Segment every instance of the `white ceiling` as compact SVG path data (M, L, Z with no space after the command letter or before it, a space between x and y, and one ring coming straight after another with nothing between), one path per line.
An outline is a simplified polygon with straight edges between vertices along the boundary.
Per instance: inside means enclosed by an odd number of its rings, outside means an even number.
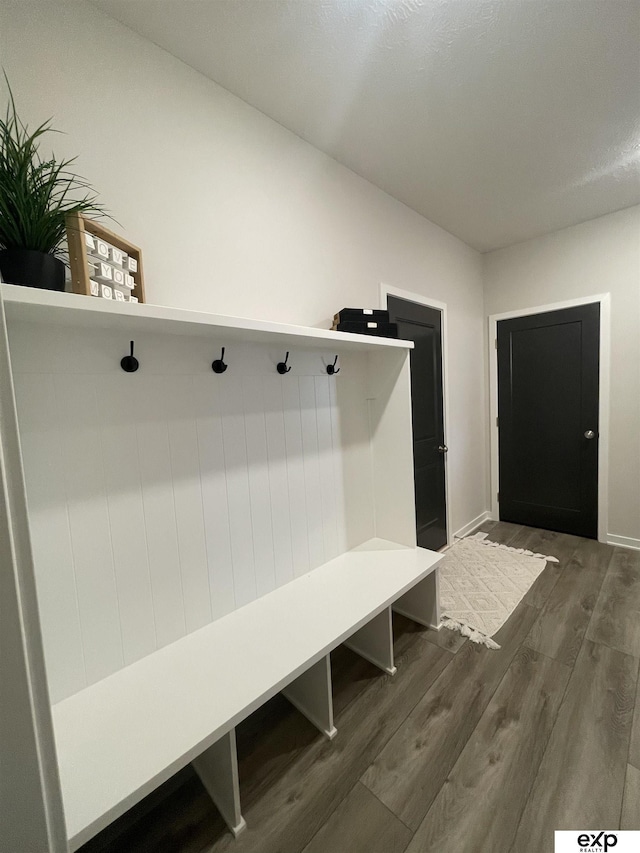
M483 252L640 203L640 0L299 0L94 0L98 6L420 213Z

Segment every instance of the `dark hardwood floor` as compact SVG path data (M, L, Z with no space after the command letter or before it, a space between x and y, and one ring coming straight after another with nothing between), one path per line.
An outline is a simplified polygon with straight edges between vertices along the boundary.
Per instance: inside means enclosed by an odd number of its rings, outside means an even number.
M432 632L395 615L397 675L386 676L342 646L332 656L337 737L329 743L279 695L237 728L241 797L248 830L234 841L191 768L187 768L81 849L86 853L435 853L553 853L553 829L640 829L640 554L576 537L490 521L482 527L492 540L558 557L560 564L548 564L496 638L503 648L494 652L447 631Z

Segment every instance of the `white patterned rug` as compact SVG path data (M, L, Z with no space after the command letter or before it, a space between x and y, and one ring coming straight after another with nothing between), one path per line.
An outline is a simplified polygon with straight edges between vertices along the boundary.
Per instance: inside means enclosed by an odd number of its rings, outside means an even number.
M441 625L447 628L459 631L473 642L482 643L493 650L501 647L491 638L505 622L538 576L544 569L547 562L559 562L556 558L534 553L527 550L513 548L486 540L487 533L479 533L456 541L446 553L445 558L439 566L441 610L443 614Z

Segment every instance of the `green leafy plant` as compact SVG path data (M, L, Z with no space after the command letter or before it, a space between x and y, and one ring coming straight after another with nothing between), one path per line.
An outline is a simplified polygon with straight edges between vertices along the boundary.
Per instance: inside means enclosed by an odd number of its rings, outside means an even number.
M61 248L65 240L66 217L73 213L89 214L95 217L107 215L89 184L69 170L76 158L56 160L53 156L49 159L40 156L40 141L45 134L55 132L49 119L31 132L18 116L12 91L5 73L5 78L9 92L9 101L4 119L0 118L0 249L27 249L53 254Z

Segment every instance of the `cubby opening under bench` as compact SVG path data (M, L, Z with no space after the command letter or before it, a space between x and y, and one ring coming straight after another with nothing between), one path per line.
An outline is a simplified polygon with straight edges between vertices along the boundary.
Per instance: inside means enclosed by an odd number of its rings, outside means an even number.
M327 737L334 738L330 652L342 642L390 675L394 673L391 609L434 629L439 625L437 568L441 555L416 547L409 370L410 343L144 305L112 304L80 296L2 286L22 451L38 606L27 618L40 620L47 680L37 688L50 696L51 750L57 769L49 784L57 786L69 850L77 848L190 762L233 833L243 830L234 727L279 691ZM133 340L140 368L130 375L119 367ZM224 346L227 370L217 375L210 368ZM291 371L280 376L276 368L287 352ZM339 374L326 373L338 355Z

